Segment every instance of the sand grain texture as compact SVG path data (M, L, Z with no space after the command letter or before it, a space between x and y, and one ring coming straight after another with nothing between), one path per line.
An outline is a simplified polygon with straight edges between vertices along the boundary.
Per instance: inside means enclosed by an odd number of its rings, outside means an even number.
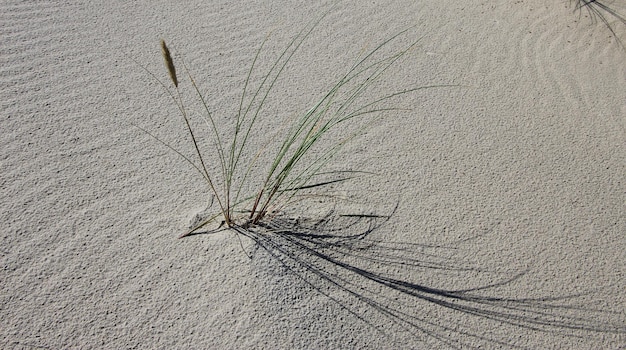
M394 214L387 220L361 220L350 227L348 217L337 217L306 233L358 234L377 224L367 239L328 246L322 237L257 234L257 242L242 236L245 253L233 232L195 235L181 240L175 239L206 204L205 184L184 162L131 124L148 128L184 151L192 150L177 112L157 83L134 63L133 58L166 79L158 42L162 38L183 55L224 126L236 110L241 87L255 51L267 34L272 33L259 64L266 68L305 22L330 7L331 2L247 1L2 1L0 7L0 216L2 224L0 254L0 347L4 349L132 348L195 349L535 348L617 349L626 347L626 54L603 23L567 1L342 1L327 17L295 57L267 106L277 120L305 110L362 50L411 25L417 25L408 36L388 49L402 49L409 39L424 36L417 48L390 72L377 88L383 92L431 84L461 84L462 88L430 89L405 97L399 103L411 111L390 115L348 147L331 166L379 173L338 184L333 190L360 199L351 203L324 202L290 209L301 224L313 224L332 208L343 214ZM626 41L626 26L608 17L621 41ZM626 15L626 5L616 1L611 6ZM280 125L271 121L263 126L271 131Z

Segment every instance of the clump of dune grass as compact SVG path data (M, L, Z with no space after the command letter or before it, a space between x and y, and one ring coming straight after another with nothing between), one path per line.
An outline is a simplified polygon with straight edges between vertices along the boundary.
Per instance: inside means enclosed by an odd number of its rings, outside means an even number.
M179 110L194 151L193 157L189 157L144 129L150 135L178 154L202 176L210 194L216 200L218 208L214 214L199 222L179 237L184 237L212 222L234 229L250 229L281 210L285 206L293 203L303 189L314 187L313 180L333 158L344 145L359 135L384 112L399 110L388 103L393 99L411 92L440 85L424 86L380 94L373 98L363 99L363 95L395 64L415 46L419 40L412 39L402 50L389 54L384 54L382 49L408 32L408 28L399 32L358 57L342 76L311 106L298 116L292 119L282 134L278 136L280 141L275 150L253 148L251 139L260 123L263 110L277 81L294 55L324 17L325 14L305 27L292 39L253 89L252 77L267 38L261 44L247 73L234 123L230 133L222 133L215 120L208 103L183 61L179 58L193 93L201 103L208 134L201 137L211 137L215 154L219 160L219 166L208 167L207 155L198 141L200 136L190 121L191 115L185 105L181 92L180 77L172 54L165 41L161 41L162 52L173 87L159 80ZM346 129L340 127L349 123L354 131L340 136L336 141L319 142L325 135ZM269 164L266 172L259 177L251 174L260 158ZM257 188L251 193L242 193L242 189L247 188L253 175ZM233 135L225 140L224 134Z

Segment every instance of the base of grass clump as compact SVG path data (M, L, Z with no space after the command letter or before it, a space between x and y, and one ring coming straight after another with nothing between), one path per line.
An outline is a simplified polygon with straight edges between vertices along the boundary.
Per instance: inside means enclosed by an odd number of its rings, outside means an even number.
M300 199L309 197L311 189L347 179L344 172L341 178L320 181L318 176L344 145L359 135L386 112L401 110L389 104L403 95L419 90L443 85L422 86L393 92L377 92L373 89L382 76L417 44L418 40L410 39L403 49L392 53L385 53L383 48L407 38L408 29L399 32L356 59L330 88L312 105L289 121L283 132L267 142L252 142L258 126L262 125L266 104L279 78L296 52L328 12L303 28L289 43L258 82L251 81L260 55L267 39L262 42L253 59L244 83L234 122L227 131L217 125L208 102L181 59L187 80L179 77L173 57L166 43L161 41L163 55L173 87L159 80L179 110L194 153L188 156L142 128L147 133L179 155L204 178L213 206L219 207L215 212L196 222L182 238L211 223L221 227L246 230L259 225L288 206L295 205ZM203 112L194 116L187 107L188 101L181 92L184 81ZM202 135L196 126L198 121L205 123L207 133ZM265 144L260 150L251 145ZM208 150L205 144L213 145Z

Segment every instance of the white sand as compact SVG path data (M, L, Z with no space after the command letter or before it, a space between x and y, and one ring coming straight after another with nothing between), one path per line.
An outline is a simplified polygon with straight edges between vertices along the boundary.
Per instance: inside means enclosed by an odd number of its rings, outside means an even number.
M362 241L348 247L323 248L318 241L303 247L304 237L270 235L274 257L243 236L244 253L234 233L203 234L176 239L206 202L204 182L179 157L130 124L144 126L185 151L190 149L177 112L158 84L133 62L133 58L166 79L158 42L163 37L186 59L224 125L232 118L245 74L260 42L273 32L259 66L267 67L303 24L329 7L328 1L33 1L5 0L0 3L0 212L2 223L0 294L0 349L133 348L190 349L431 348L527 348L626 349L626 54L604 24L565 0L491 1L343 1L309 38L278 85L267 108L281 118L305 109L362 50L413 24L416 28L388 49L398 50L423 34L422 43L371 92L371 98L403 88L434 84L460 84L464 87L426 90L403 97L399 103L412 111L393 114L348 147L330 167L380 173L335 185L335 191L361 199L351 204L323 202L292 210L316 219L334 204L340 214L387 214L398 204L393 216L367 238L386 243L359 251ZM609 17L619 38L626 42L626 27ZM367 223L338 230L339 234L359 234ZM338 228L343 217L317 230L317 234ZM611 5L626 15L625 4ZM266 120L268 131L281 126ZM496 284L488 289L458 292Z

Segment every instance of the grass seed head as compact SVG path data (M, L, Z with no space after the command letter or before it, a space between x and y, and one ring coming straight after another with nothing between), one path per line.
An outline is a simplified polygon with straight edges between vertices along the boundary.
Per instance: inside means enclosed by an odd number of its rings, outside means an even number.
M178 87L178 82L175 67L169 50L164 40L161 40L161 44L162 52L171 79L176 87Z

